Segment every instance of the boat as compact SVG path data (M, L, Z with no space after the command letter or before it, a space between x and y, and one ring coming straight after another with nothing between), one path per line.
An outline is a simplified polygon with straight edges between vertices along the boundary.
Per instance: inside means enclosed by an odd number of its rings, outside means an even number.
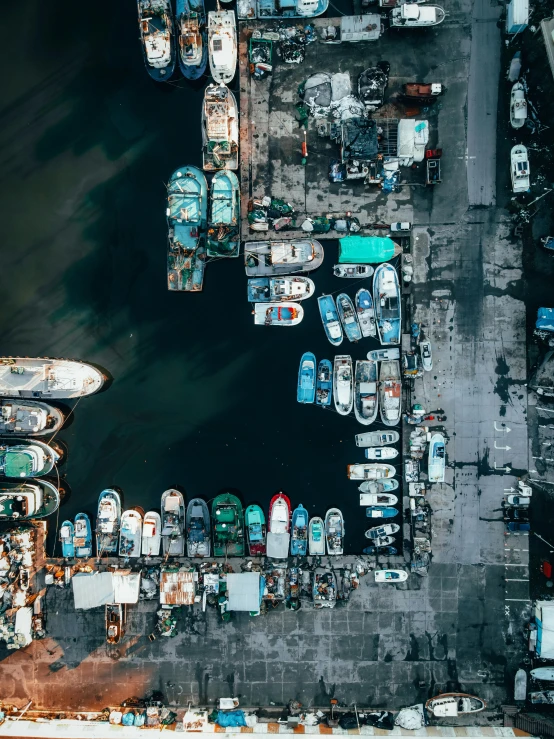
M150 511L145 514L143 523L142 538L142 555L149 557L156 557L160 554L161 540L161 529L162 531L161 516L155 511Z
M269 531L274 534L281 534L290 532L291 507L290 500L284 493L278 493L270 500L269 517Z
M374 268L367 264L338 264L333 266L333 272L334 276L343 278L360 279L368 278L372 276L374 272Z
M383 463L374 463L370 464L353 464L347 466L347 474L350 480L376 480L387 477L394 477L396 473L395 467L389 464Z
M390 348L388 349L382 349L369 351L367 354L367 359L379 362L380 361L395 360L400 358L400 348Z
M257 16L260 20L275 19L312 18L323 14L327 9L329 4L329 0L291 0L286 3L275 0L255 0L255 7L257 12Z
M144 62L149 75L156 81L168 81L174 73L176 59L172 8L169 0L138 0L137 4L140 33Z
M357 360L355 366L354 389L354 413L359 423L366 425L372 424L376 419L378 411L378 393L377 370L377 363L370 360Z
M388 64L382 62L381 65L364 70L358 77L358 96L368 112L374 111L383 105L385 93L388 83Z
M380 416L383 423L388 426L393 426L399 423L401 415L401 403L402 389L400 367L398 360L381 361L379 393Z
M237 60L237 39L235 13L230 10L218 10L208 12L208 39L210 72L215 82L219 84L226 85L232 81L235 75Z
M512 189L515 194L530 191L530 169L527 148L520 144L515 146L511 150L511 173Z
M400 531L400 525L392 523L389 523L371 528L365 532L366 538L375 540L380 539L391 536Z
M18 436L42 436L50 433L55 434L62 426L65 421L65 415L59 410L48 404L30 400L19 401L11 398L0 398L0 435L4 436L14 434Z
M213 172L220 170L237 170L239 163L239 131L238 108L235 96L231 90L224 84L209 84L205 90L201 116L202 126L203 154L203 170Z
M400 436L398 431L371 431L355 435L355 438L356 445L360 447L370 447L388 445L398 443Z
M445 89L441 83L425 83L416 82L412 83L406 83L403 85L401 97L403 101L410 103L419 103L419 105L429 105L433 104L437 101L438 97L445 93Z
M383 545L381 546L372 546L364 548L362 551L363 554L376 556L381 555L394 555L398 554L397 548L391 546Z
M186 512L186 534L187 556L202 558L209 557L211 553L211 526L209 510L205 501L200 498L193 498L188 504Z
M208 257L238 257L240 248L240 236L239 232L240 216L240 187L238 179L234 172L227 170L220 170L214 174L210 188L211 202L210 216L208 224L207 241L207 251Z
M335 408L340 415L347 415L352 411L354 398L353 391L353 384L352 361L351 357L347 355L338 355L334 358L333 379L333 391Z
M322 359L318 365L316 379L316 404L325 408L326 407L330 406L332 400L333 380L333 371L331 362L326 359Z
M374 519L385 518L393 518L398 515L399 511L395 507L374 506L370 506L366 508L366 517Z
M290 547L292 556L306 556L308 547L308 528L309 518L308 513L302 504L299 504L292 514L292 526Z
M397 496L389 493L360 493L360 505L365 506L393 506L397 504L398 500Z
M312 517L309 522L308 533L308 548L310 556L325 555L326 547L325 528L323 520L319 517Z
M324 256L323 246L318 241L306 239L290 241L273 241L245 242L245 269L248 277L271 275L281 275L312 271L321 266Z
M105 382L105 378L100 371L88 363L71 360L43 358L3 357L0 360L0 396L44 398L52 399L77 398L87 396L98 392Z
M537 691L528 693L529 702L532 704L547 704L551 705L554 704L554 690L547 690L545 691Z
M516 672L514 679L514 701L525 701L527 696L527 678L528 680L527 672L523 668L519 668Z
M540 668L535 668L530 671L530 675L533 679L537 680L548 681L554 681L554 667L538 667Z
M397 457L399 453L397 449L389 447L371 447L365 449L365 457L370 460L388 460L393 459Z
M324 295L318 298L318 305L323 326L327 337L331 344L337 346L341 344L343 340L343 332L334 299L331 295Z
M74 523L66 519L62 524L59 536L61 544L62 554L62 558L70 559L75 556L74 535Z
M431 371L433 367L432 353L432 349L431 342L427 340L422 340L424 341L420 341L420 350L422 365L424 371Z
M344 293L340 293L336 298L337 311L347 337L352 342L356 342L362 338L362 335L356 312L349 296Z
M199 168L188 166L176 170L172 175L168 184L168 205L166 212L168 227L168 289L172 291L188 291L193 292L202 291L206 256L206 245L207 209L208 195L206 178Z
M337 585L334 572L330 571L324 571L320 570L315 572L313 582L312 595L314 603L314 608L319 609L326 607L330 608L334 608L337 598Z
M357 487L361 492L368 493L377 493L390 492L399 488L399 482L395 479L382 479L384 478L374 481L367 480Z
M428 469L428 478L430 483L443 483L445 480L445 437L440 433L433 433L430 440L429 446Z
M185 510L184 497L178 490L172 489L168 489L162 494L161 501L161 511L162 531L161 531L163 554L167 556L175 556L180 557L184 555L185 549Z
M96 525L96 548L98 557L116 555L119 541L119 534L121 522L121 498L119 492L113 489L106 489L101 492L99 497L97 518Z
M327 553L330 555L342 555L343 553L345 530L342 512L337 508L330 508L327 512L325 518L325 532L327 544Z
M378 334L381 344L386 346L400 343L401 327L401 293L396 270L389 262L377 266L373 282L373 296ZM405 7L406 2L400 7Z
M130 509L122 513L121 520L119 543L119 556L127 558L138 558L141 554L142 534L143 518L142 513L135 509Z
M403 251L401 246L388 237L367 236L359 234L351 234L339 240L339 256L338 260L339 264L378 264L389 261L395 257L399 256ZM359 25L360 31L363 25Z
M75 557L86 559L91 557L93 552L92 543L92 529L89 517L86 513L79 513L75 516L74 527L74 535Z
M254 304L254 324L266 326L293 326L298 324L303 320L304 314L304 309L300 304L292 302L283 302L279 303L258 303Z
M434 5L423 5L413 2L406 2L391 10L391 23L392 27L405 28L411 28L435 26L443 22L445 18L445 12L442 7Z
M355 301L357 316L362 334L363 338L371 337L375 337L377 332L373 302L370 291L365 288L362 288L356 292Z
M436 718L451 717L480 712L486 708L486 701L471 695L463 693L443 693L427 701L425 705L426 710L433 714Z
M59 454L48 445L35 439L28 439L12 437L2 437L0 441L0 475L9 478L23 478L40 477L50 473L60 458Z
M314 282L309 278L298 276L293 277L267 277L253 278L248 280L248 301L258 303L268 302L301 301L307 299L313 295L315 288Z
M248 543L249 556L265 556L267 547L266 541L267 537L265 514L259 505L250 505L246 508L245 515L245 523L247 543Z
M368 532L366 530L365 536L372 539L372 545L370 548L375 550L379 549L384 551L392 545L395 541L395 537L389 535L379 536L375 538L368 536ZM363 552L366 552L365 548Z
M105 611L106 640L108 644L117 644L120 642L123 635L123 605L119 604L105 604Z
M512 87L510 105L510 124L514 129L518 129L524 126L527 118L527 102L525 96L524 88L522 82L516 82Z
M178 37L178 57L180 69L184 77L190 80L196 80L203 76L206 70L208 62L208 51L206 21L206 16L204 4L204 0L176 0L176 21Z
M375 570L374 574L375 576L375 582L381 582L394 584L406 581L408 578L408 573L403 570L399 570L388 569L384 570Z
M245 552L244 533L244 517L242 504L234 494L226 493L217 496L213 501L212 507L214 557L243 557Z
M299 367L297 387L297 400L299 403L308 404L314 403L316 390L316 359L312 352L307 352L302 355Z

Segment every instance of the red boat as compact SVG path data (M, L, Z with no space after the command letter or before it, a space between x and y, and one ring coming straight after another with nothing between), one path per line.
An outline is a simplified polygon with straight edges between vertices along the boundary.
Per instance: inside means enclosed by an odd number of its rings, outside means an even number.
M291 509L291 505L290 500L284 493L277 493L271 500L269 510L269 531L275 534L290 533Z

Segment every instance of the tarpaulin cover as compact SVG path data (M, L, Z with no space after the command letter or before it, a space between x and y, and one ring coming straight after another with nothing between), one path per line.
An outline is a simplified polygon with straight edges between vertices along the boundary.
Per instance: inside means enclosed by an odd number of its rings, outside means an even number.
M138 603L141 577L140 573L128 573L114 572L112 575L113 579L114 597L114 603L124 604L125 603Z
M247 725L244 713L242 710L236 710L234 711L218 711L217 719L216 723L222 727L241 727Z
M358 235L356 236L350 236L340 239L339 254L339 263L378 263L387 261L395 256L396 245L389 237L371 237Z
M71 580L73 589L75 609L89 609L102 606L109 603L114 603L114 590L112 573L106 572L96 572L92 573L76 573Z
M288 556L290 537L290 533L283 533L279 534L272 532L268 532L267 537L267 556L271 558L282 559L286 559Z
M260 575L255 571L250 573L229 573L227 576L228 602L228 610L250 612L259 610L261 601L260 594Z

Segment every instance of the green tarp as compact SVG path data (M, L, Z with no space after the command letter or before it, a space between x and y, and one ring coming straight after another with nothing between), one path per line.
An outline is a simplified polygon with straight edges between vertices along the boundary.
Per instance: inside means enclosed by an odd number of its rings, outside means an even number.
M395 256L397 250L397 246L389 237L375 237L354 235L340 239L339 254L339 263L379 263L387 261Z

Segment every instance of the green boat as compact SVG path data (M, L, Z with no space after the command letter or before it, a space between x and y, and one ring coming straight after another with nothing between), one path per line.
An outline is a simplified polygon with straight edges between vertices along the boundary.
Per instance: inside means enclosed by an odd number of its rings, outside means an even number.
M214 543L214 556L219 557L241 557L245 554L244 531L244 516L242 504L237 497L229 493L225 493L216 497L212 504L213 533Z

